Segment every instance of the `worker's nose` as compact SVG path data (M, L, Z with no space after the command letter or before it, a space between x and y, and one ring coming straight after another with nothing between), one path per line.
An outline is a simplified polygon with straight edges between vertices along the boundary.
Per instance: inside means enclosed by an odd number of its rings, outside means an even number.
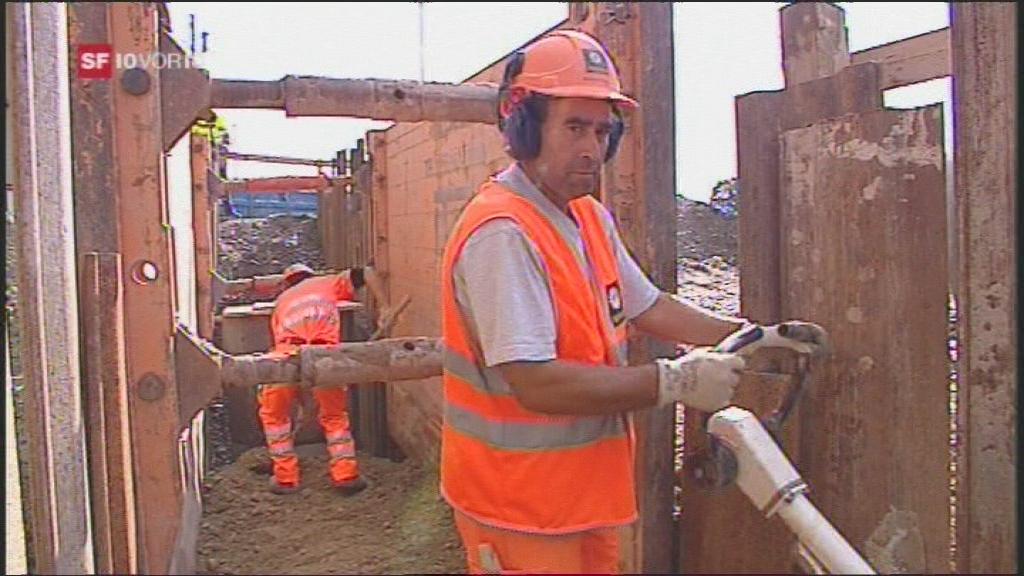
M592 130L587 138L583 138L578 153L581 162L591 168L596 168L603 155L604 145L604 140Z

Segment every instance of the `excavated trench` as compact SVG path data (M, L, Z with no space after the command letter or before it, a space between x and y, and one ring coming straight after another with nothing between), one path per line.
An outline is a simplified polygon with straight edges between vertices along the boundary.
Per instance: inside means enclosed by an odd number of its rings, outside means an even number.
M199 570L205 574L339 574L464 573L464 555L448 507L438 495L436 466L420 464L410 459L399 462L359 455L360 466L371 487L354 497L345 497L330 491L326 474L326 454L322 443L297 447L303 467L303 489L295 495L279 496L268 492L269 460L262 448L254 448L239 455L233 454L223 405L210 408L207 449L212 451L211 469L204 492L204 512L199 541ZM723 218L703 204L681 200L678 213L679 293L693 302L722 313L736 313L738 306L738 281L735 268L736 220ZM270 218L232 221L222 223L218 268L228 278L277 273L298 258L321 266L315 220Z

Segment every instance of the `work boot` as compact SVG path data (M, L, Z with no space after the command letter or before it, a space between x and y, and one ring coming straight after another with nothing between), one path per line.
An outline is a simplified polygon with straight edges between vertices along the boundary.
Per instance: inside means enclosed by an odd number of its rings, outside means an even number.
M275 494L280 495L286 495L295 493L299 491L300 487L298 484L280 484L273 475L270 479L270 491Z
M368 484L362 477L357 477L353 479L341 482L332 482L332 487L338 492L344 496L351 496L356 494L367 488Z

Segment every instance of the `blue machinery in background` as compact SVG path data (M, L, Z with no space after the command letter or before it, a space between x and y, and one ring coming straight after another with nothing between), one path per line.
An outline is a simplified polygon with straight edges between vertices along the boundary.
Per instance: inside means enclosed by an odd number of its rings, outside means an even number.
M311 216L316 217L318 213L318 194L311 192L291 192L278 194L237 192L225 195L221 206L222 218L261 218L273 215Z

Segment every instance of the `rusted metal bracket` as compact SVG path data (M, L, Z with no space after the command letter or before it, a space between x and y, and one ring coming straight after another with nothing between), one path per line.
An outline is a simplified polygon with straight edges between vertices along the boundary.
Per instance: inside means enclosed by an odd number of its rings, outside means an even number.
M221 364L224 354L212 344L189 332L186 327L178 324L174 338L175 378L178 387L179 407L179 426L183 428L189 425L196 414L207 406L216 398L222 395L222 387L220 383Z
M603 3L598 16L601 24L612 24L610 23L625 24L633 17L629 3Z
M160 73L160 82L163 147L166 153L189 129L197 119L211 119L210 100L210 79L207 71L197 67L172 38L164 30L159 33L159 50L170 61L182 62L181 66L164 68Z

